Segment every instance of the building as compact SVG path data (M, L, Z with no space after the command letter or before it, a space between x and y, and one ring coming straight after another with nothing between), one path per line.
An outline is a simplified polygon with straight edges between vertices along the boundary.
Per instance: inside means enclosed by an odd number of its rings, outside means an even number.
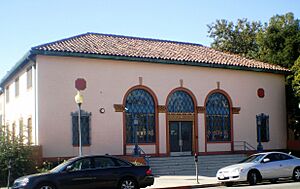
M195 153L204 154L219 154L236 152L250 146L257 147L259 137L265 150L287 149L287 137L285 91L285 75L290 71L282 67L244 58L236 55L220 52L198 44L92 33L84 34L34 47L22 58L2 80L1 111L2 124L15 133L27 136L28 142L42 147L44 158L68 157L78 155L78 112L74 97L77 91L74 83L77 78L85 78L88 87L83 91L84 101L82 105L82 140L84 154L97 154L130 155L137 142L145 153L157 156L188 155ZM257 123L262 125L258 130Z

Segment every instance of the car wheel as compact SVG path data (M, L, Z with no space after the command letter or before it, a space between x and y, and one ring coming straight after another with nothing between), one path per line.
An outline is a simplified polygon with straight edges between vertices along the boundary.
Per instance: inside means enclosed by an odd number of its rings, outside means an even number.
M293 179L298 182L300 181L300 167L298 167L294 169L293 174Z
M48 183L42 183L44 184L40 184L35 188L38 189L55 189L57 188L53 185Z
M230 187L233 186L233 182L224 182L224 184L226 187Z
M259 176L257 172L255 171L251 171L248 173L248 177L247 180L250 185L256 185L258 181Z
M119 185L119 189L139 189L139 188L136 181L134 179L130 178L125 178L123 179L122 179Z
M278 180L279 179L271 179L269 180L272 184L276 184Z

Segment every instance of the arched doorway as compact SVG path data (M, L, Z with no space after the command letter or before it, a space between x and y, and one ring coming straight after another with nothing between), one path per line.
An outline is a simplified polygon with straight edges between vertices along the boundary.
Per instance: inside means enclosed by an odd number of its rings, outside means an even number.
M195 101L192 95L188 90L179 88L170 93L167 99L167 149L168 153L172 156L191 155L195 152L197 152L197 142L196 137L197 133L195 117Z

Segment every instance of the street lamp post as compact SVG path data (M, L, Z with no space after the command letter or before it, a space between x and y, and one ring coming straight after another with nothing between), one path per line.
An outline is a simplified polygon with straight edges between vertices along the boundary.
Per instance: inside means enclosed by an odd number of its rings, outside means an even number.
M257 151L259 152L263 152L263 146L261 142L261 127L259 124L258 129L258 140Z
M257 120L257 143L258 141L257 150L259 152L263 152L263 147L261 141L262 143L261 134L262 124L263 114L259 114L261 115L256 116Z
M140 150L138 144L138 134L137 136L138 129L137 129L139 122L138 118L136 114L132 112L132 115L131 116L133 119L132 125L134 134L134 143L135 143L132 154L133 156L138 157L140 156ZM129 108L125 107L124 109L126 113L129 112Z
M133 120L134 126L134 130L135 144L134 150L133 152L134 156L138 156L137 157L140 155L139 152L138 139L137 130L138 132L137 126L138 128L138 120L136 114L134 117L134 122Z
M81 134L82 136L81 129L81 106L83 102L83 97L80 93L80 91L78 91L76 96L75 97L75 101L78 106L78 125L79 141L79 156L82 156L82 139Z

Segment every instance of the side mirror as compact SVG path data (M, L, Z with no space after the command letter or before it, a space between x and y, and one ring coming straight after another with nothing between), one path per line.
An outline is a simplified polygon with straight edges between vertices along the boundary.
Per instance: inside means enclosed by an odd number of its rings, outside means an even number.
M72 171L73 168L72 165L70 165L66 167L65 171L68 172Z
M270 159L269 158L265 158L264 160L263 158L263 163L271 162L270 161Z

